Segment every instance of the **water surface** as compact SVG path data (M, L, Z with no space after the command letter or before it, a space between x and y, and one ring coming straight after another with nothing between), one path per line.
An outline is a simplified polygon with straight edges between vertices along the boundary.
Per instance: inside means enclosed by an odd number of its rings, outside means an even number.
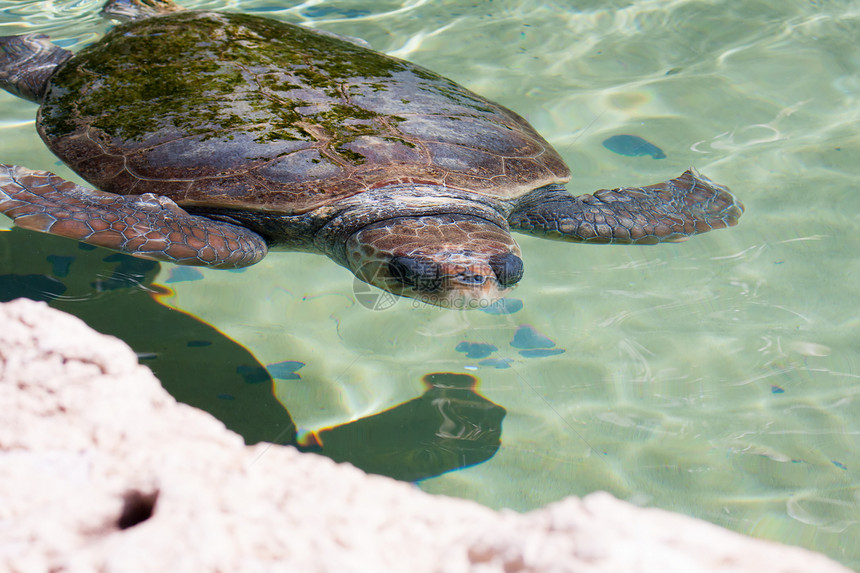
M860 567L860 305L858 301L860 234L860 137L860 9L851 1L762 0L749 2L674 0L548 2L312 1L183 1L184 6L250 11L366 39L376 49L423 64L522 114L560 151L575 173L568 189L577 194L614 186L649 184L678 175L691 165L734 190L748 208L738 227L677 244L652 247L580 246L520 237L527 274L512 296L523 303L514 314L441 311L404 300L377 312L357 303L352 275L320 256L278 253L242 273L206 270L186 276L163 264L158 280L174 289L166 303L198 316L249 349L262 364L304 363L297 376L276 380L277 395L300 429L313 430L366 417L422 395L424 374L443 371L475 374L482 396L506 409L499 451L489 461L420 482L426 491L471 498L490 506L527 510L569 495L604 489L623 499L697 516L740 532L819 550L855 569ZM0 0L0 33L46 32L73 51L96 39L107 26L97 17L101 0L21 2ZM0 160L71 175L43 146L33 130L34 105L0 94ZM639 137L665 154L620 154L602 143L617 134ZM463 343L495 346L488 356L470 357Z

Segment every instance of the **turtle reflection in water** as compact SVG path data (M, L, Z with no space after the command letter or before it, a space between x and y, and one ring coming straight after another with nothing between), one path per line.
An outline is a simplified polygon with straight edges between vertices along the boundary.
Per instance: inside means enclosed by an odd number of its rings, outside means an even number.
M96 189L80 186L50 173L9 165L0 165L0 209L22 227L64 236L140 256L178 263L228 268L253 265L272 248L324 253L366 281L391 292L444 306L482 306L502 297L523 275L521 252L509 231L574 242L647 244L683 240L692 235L735 224L744 207L726 190L691 169L676 179L645 187L606 190L574 197L564 189L570 171L549 144L521 116L419 66L372 51L359 42L260 17L231 13L183 11L168 0L111 0L104 10L130 19L75 55L37 34L0 38L0 86L41 105L36 127L50 149Z
M500 448L505 409L481 394L476 377L466 374L436 372L424 375L421 395L356 418L352 416L310 433L299 434L290 411L296 407L300 418L325 409L323 404L312 401L302 406L283 403L273 395L273 377L296 384L314 384L322 381L312 375L301 381L295 372L304 364L292 360L263 366L247 349L190 314L178 312L157 302L164 288L152 281L159 273L159 263L102 251L49 235L34 237L22 229L0 232L0 265L0 303L22 297L46 301L55 308L76 315L98 331L118 337L135 349L142 363L152 370L174 398L212 414L251 445L261 441L292 445L368 471L407 481L421 480L490 460ZM414 381L395 374L396 384L411 386ZM277 348L285 356L295 351L287 344ZM195 375L189 377L189 364L193 364Z
M299 450L318 452L338 462L348 462L367 472L384 475L405 481L417 481L484 462L493 457L501 446L502 422L506 415L505 409L480 394L477 389L478 380L472 375L437 371L421 378L426 391L422 395L381 412L335 426L320 429L303 435L298 442Z

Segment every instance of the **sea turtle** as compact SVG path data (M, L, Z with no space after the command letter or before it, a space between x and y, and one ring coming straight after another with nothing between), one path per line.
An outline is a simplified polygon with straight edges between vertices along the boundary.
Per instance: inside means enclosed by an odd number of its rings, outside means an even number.
M647 187L612 189L574 197L564 189L570 172L556 151L519 115L417 65L372 51L357 41L262 17L235 13L181 10L169 0L111 0L105 10L128 18L97 42L73 55L37 34L0 38L0 86L40 105L36 128L48 147L97 191L48 173L10 165L0 165L0 210L22 227L63 236L141 256L178 263L226 268L253 265L272 248L323 253L375 286L441 306L477 306L498 299L522 278L523 262L510 230L572 242L643 244L683 240L696 233L734 225L744 208L727 190L690 169L676 179Z

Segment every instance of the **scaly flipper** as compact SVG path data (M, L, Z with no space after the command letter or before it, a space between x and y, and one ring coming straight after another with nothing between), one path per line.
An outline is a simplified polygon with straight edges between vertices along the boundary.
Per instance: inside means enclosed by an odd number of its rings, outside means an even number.
M726 188L714 183L691 168L678 178L646 187L601 190L591 194L574 197L560 186L551 185L531 192L520 200L509 218L510 227L514 230L552 239L581 242L651 244L661 242L676 242L685 240L692 235L735 225L744 208Z
M27 35L0 37L0 87L15 95L34 102L40 103L45 94L49 79L54 73L57 67L72 57L72 53L52 44L45 34L25 34Z
M19 227L62 236L138 256L186 265L203 265L221 268L243 267L256 263L267 254L267 245L261 236L240 226L188 214L170 199L151 194L122 196L89 189L44 171L34 171L21 167L0 164L0 211L13 219Z
M182 10L182 8L178 6L171 0L109 0L102 9L102 14L106 16L126 21L150 17Z

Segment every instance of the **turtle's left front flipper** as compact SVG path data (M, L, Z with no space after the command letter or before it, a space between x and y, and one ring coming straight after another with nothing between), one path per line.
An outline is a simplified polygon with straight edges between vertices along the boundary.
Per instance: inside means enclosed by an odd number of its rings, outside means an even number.
M201 265L223 268L243 267L256 263L267 254L267 244L261 236L241 226L189 214L168 198L151 194L122 196L86 188L45 171L34 171L22 167L0 164L0 211L13 219L19 227L61 236L143 257L187 265Z
M743 206L726 188L711 181L691 168L678 178L651 186L597 191L593 194L574 197L560 186L551 185L534 191L524 196L517 204L509 219L511 229L551 239L580 242L650 244L667 241L674 242L683 241L693 235L735 225L744 210Z

